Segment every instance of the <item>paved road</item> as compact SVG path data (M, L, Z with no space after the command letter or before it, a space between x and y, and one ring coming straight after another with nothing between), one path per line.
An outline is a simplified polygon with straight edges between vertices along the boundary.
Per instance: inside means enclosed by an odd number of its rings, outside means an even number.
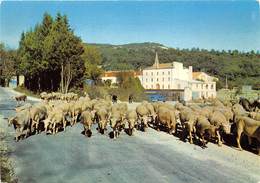
M213 144L208 144L208 149L202 149L198 146L182 142L177 138L162 132L158 132L152 129L145 133L141 132L137 132L133 137L123 134L116 140L109 139L108 134L103 136L99 134L94 130L93 136L89 138L84 137L81 133L84 128L78 123L75 127L68 127L66 132L61 132L56 135L47 135L43 134L32 136L24 140L17 143L10 137L7 142L13 147L14 151L11 155L15 163L15 171L20 182L28 183L32 182L43 183L72 183L80 182L84 183L107 182L115 183L134 182L153 183L168 182L173 183L192 182L194 183L199 182L220 183L227 182L242 183L247 182L257 183L260 179L260 157L250 152L238 152L236 149L225 146L220 148ZM13 135L14 129L7 126L5 118L15 114L11 109L15 106L15 102L10 99L14 94L3 88L0 88L0 127L9 132Z

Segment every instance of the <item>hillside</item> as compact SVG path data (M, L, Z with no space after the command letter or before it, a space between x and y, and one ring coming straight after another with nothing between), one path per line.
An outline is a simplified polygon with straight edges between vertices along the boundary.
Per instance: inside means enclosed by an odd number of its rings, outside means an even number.
M241 53L236 50L232 51L218 51L212 50L210 51L196 48L192 49L181 49L169 48L161 44L148 42L146 43L137 43L121 45L99 44L90 44L97 47L100 51L102 55L102 64L105 70L116 70L137 69L141 69L146 67L152 65L154 61L155 51L157 51L159 56L159 61L162 63L175 61L184 63L185 67L192 64L194 71L204 71L219 78L220 82L218 83L219 87L223 87L226 75L230 86L240 86L246 84L257 86L260 86L260 54L253 52Z

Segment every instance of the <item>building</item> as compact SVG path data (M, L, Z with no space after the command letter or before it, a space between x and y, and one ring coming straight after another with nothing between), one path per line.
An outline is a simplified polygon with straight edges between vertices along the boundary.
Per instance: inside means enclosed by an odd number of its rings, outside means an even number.
M140 75L143 74L139 71L129 70L125 71L108 71L104 72L104 73L101 78L103 80L101 81L111 80L111 84L113 84L118 83L118 79L120 76L121 75L136 77L138 77L140 80Z
M193 72L192 66L187 67L189 68L184 67L182 63L178 62L166 63L159 63L158 55L156 52L154 64L151 66L146 68L141 71L127 70L129 71L109 71L105 72L101 78L103 81L107 80L111 80L111 83L119 83L118 79L121 73L128 76L138 77L142 85L148 94L151 93L151 94L158 93L166 97L167 100L179 100L179 99L187 101L194 99L205 98L216 98L216 84L217 78L210 76L204 72Z
M188 101L192 99L205 98L216 98L216 84L217 78L210 76L203 72L193 72L192 66L187 67L189 68L184 67L182 63L178 62L166 63L159 64L159 58L156 52L155 60L154 64L150 67L143 69L140 79L142 86L147 90L162 92L163 90L164 94L167 89L169 96L176 96L176 91L178 95L182 100ZM170 94L174 92L175 94Z

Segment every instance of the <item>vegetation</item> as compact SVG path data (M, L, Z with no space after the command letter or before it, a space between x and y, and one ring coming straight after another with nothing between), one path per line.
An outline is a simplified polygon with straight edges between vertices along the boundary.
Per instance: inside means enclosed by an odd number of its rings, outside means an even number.
M99 85L94 85L86 86L85 89L91 98L105 98L112 95L117 95L119 100L124 101L128 101L130 95L133 95L134 99L134 101L139 102L147 99L145 93L144 94L144 89L141 84L138 78L134 78L133 76L130 76L123 72L118 76L117 80L118 78L119 83L113 86L112 87L111 80L107 80L97 84Z
M58 13L55 18L51 17L49 14L45 13L42 22L30 30L21 34L21 38L18 50L11 51L7 51L1 43L1 56L0 69L1 73L0 82L2 79L2 86L4 80L8 83L12 75L25 75L25 87L30 90L35 92L46 91L56 91L58 90L65 93L71 88L83 88L83 85L86 78L90 78L96 81L102 73L102 69L98 68L98 65L101 61L101 57L97 50L94 47L83 44L80 38L74 35L73 31L70 27L67 17ZM10 63L7 68L7 62Z
M18 182L18 180L15 176L14 172L14 168L12 164L12 162L9 157L10 152L11 154L11 150L10 148L7 144L6 142L7 138L9 138L7 133L1 128L0 129L0 176L1 174L0 179L1 177L0 183L1 181L3 182L14 183Z
M0 43L0 85L7 86L8 86L9 82L11 78L11 77L15 75L15 62L16 54L15 50L10 50L6 49L4 44L2 43Z
M239 86L247 84L248 85L259 86L260 82L260 53L252 51L250 52L240 52L236 50L232 51L221 51L200 49L196 48L192 49L182 49L168 48L161 44L155 43L137 43L135 44L118 45L98 44L94 44L100 51L102 55L102 64L105 70L115 70L138 69L144 68L153 64L155 55L155 51L157 51L159 56L159 61L162 63L171 62L175 61L184 63L184 66L192 65L194 71L203 71L219 78L218 88L221 88L225 86L225 79L227 75L229 87Z

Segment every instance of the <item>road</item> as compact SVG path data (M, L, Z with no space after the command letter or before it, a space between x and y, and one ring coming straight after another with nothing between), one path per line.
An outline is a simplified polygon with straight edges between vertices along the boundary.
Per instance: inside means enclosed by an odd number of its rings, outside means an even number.
M17 143L11 137L7 141L13 149L13 153L9 156L13 158L15 166L15 172L20 182L27 183L66 183L86 183L105 182L118 183L132 182L155 183L182 183L186 182L221 183L228 182L241 183L248 182L256 183L260 181L260 157L250 152L244 151L237 151L236 148L227 146L219 147L217 145L209 143L208 148L204 149L198 146L182 142L178 138L162 132L158 132L152 129L148 129L148 132L137 132L131 137L123 132L117 140L110 139L107 134L103 135L97 134L95 127L92 138L87 138L81 134L83 128L79 123L75 126L67 128L66 132L61 132L56 135L45 135L44 133L32 136ZM7 121L3 119L15 114L13 109L16 104L11 97L15 94L4 88L0 88L0 127L14 136L14 129L7 126Z

